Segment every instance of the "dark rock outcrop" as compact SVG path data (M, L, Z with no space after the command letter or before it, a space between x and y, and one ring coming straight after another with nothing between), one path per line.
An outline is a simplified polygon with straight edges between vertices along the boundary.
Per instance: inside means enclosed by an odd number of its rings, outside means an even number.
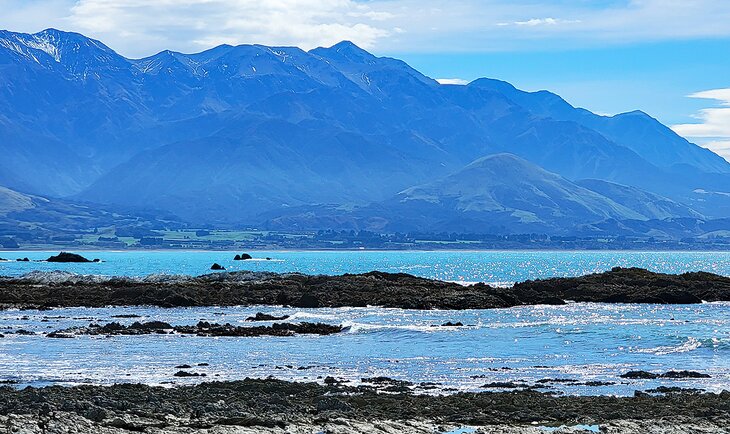
M693 371L682 370L684 371L669 371L661 375L661 378L672 379L690 379L707 378L711 378L711 375Z
M627 379L688 379L711 378L710 375L698 372L684 370L682 371L669 371L662 374L655 373L644 371L629 371L619 377Z
M704 272L692 272L676 275L657 273L638 268L617 268L607 272L571 278L555 278L542 280L528 281L514 285L513 294L520 299L536 299L542 297L552 297L580 302L681 304L693 304L705 301L730 301L730 278Z
M81 306L94 307L131 305L181 306L288 305L301 308L374 306L409 309L486 309L541 304L562 304L564 299L584 302L629 303L665 303L709 301L730 301L730 278L707 273L688 273L677 275L653 273L645 270L616 268L608 272L573 278L561 278L522 282L511 288L495 288L483 283L467 286L409 275L378 272L332 276L291 273L281 274L250 271L215 273L197 277L171 277L163 279L125 278L101 279L43 273L35 273L20 277L0 277L0 306L46 307L65 306Z
M272 315L259 312L254 316L246 318L246 321L278 321L285 320L289 318L289 315L277 316Z
M305 422L324 417L334 420L341 418L364 421L392 420L399 421L430 420L445 424L480 426L503 424L529 425L534 422L545 422L555 426L598 421L602 424L617 420L645 421L679 417L700 421L715 420L719 426L726 426L730 418L730 391L717 394L678 391L657 396L644 393L631 397L599 396L556 396L531 390L434 395L415 393L405 384L384 380L357 387L349 387L333 380L323 385L314 383L292 383L271 379L259 380L248 379L234 382L206 382L198 385L168 388L131 384L120 384L109 386L90 386L27 388L0 387L0 414L47 415L54 412L63 411L84 416L93 411L97 419L108 421L123 421L132 431L157 432L152 426L149 430L131 425L130 415L144 415L150 422L169 424L186 414L187 431L184 426L174 432L188 432L192 426L205 427L216 432L221 423L246 423L252 426L280 426L277 422L286 423ZM193 377L202 373L184 371L174 374L180 378ZM404 391L383 393L383 389L404 386Z
M49 257L46 262L72 263L84 263L93 262L88 259L80 255L66 252L62 252L57 255Z
M138 335L161 334L184 334L208 337L223 337L292 336L298 334L305 334L326 335L338 333L343 330L343 326L318 323L275 323L270 326L240 327L229 324L219 324L202 321L193 326L173 326L165 322L153 321L144 323L136 322L129 326L125 326L115 322L109 323L103 326L92 324L87 327L79 327L56 331L45 335L49 337L72 337L76 335Z
M251 255L246 253L244 253L240 255L235 255L234 260L238 261L241 260L248 260L253 259Z
M211 267L210 269L213 270L225 270L225 267L222 266L217 263L214 263Z
M449 321L441 325L443 327L462 327L463 325L463 323L459 322L453 322Z
M176 377L204 377L207 375L204 373L193 373L181 370L172 375Z

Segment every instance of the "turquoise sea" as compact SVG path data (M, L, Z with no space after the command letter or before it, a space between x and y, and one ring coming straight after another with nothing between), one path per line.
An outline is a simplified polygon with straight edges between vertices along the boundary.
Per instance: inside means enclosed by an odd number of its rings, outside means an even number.
M165 309L145 306L117 308L68 308L45 311L0 310L0 381L13 382L18 386L31 385L136 382L169 385L189 384L201 381L272 377L300 381L321 381L329 375L357 385L366 377L385 376L418 383L432 383L425 393L448 393L461 390L500 390L482 387L493 382L519 381L546 386L546 390L572 394L628 394L661 386L692 387L715 391L730 389L730 303L709 303L681 306L579 303L562 306L534 306L505 309L454 311L420 311L374 308L296 309L273 306L187 308ZM214 261L232 270L258 270L334 274L383 270L463 282L482 281L501 284L543 277L580 275L621 266L637 266L670 273L701 270L730 275L730 253L710 252L399 252L369 251L286 252L282 251L250 252L257 260L233 262L235 252L165 251L122 252L86 251L81 254L104 262L88 264L53 264L42 262L0 262L0 275L19 275L35 270L62 270L81 274L140 275L159 273L196 275L210 272L209 267ZM177 325L194 324L201 320L246 325L245 318L257 312L292 315L287 321L323 322L347 326L346 332L329 336L210 338L174 335L100 337L80 336L73 339L54 339L44 336L51 331L96 323L160 320ZM691 370L706 373L711 378L686 380L625 380L619 375L637 369L660 373L672 370ZM40 260L58 252L1 252L0 257ZM207 377L178 378L173 375L183 363ZM461 321L465 327L443 327L446 321ZM557 378L559 382L539 382Z
M631 252L500 251L248 251L255 259L247 261L233 261L234 254L243 252L213 251L87 251L79 252L89 259L100 258L102 263L80 264L65 264L38 262L15 262L15 259L27 257L34 261L43 260L59 252L47 251L0 251L0 257L12 260L0 263L0 275L16 276L35 270L60 270L83 274L138 276L160 273L194 275L209 273L212 263L219 263L231 271L244 270L325 274L359 273L373 271L400 272L442 280L468 282L482 281L502 285L524 280L560 276L574 276L608 270L616 266L634 266L667 273L679 273L687 271L706 271L730 276L730 252Z

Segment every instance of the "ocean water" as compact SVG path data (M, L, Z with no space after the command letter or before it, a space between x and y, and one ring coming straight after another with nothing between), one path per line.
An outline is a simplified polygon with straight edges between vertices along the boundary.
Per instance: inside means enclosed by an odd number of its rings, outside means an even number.
M546 378L612 382L600 387L566 383L547 384L552 390L570 394L629 394L659 386L694 387L714 391L730 388L730 303L721 303L681 306L645 305L611 305L583 303L563 306L541 306L488 310L448 311L419 311L375 308L301 309L266 307L185 308L167 309L144 307L92 309L88 308L55 309L51 311L1 311L0 321L0 379L26 385L139 382L151 384L190 384L200 381L274 377L288 380L321 382L328 375L359 385L362 378L384 376L419 383L438 383L430 392L477 391L486 383L505 381L526 381L530 384ZM258 312L293 315L288 321L310 321L346 325L344 333L327 336L217 338L176 335L121 336L109 337L78 336L72 339L50 339L44 335L54 330L94 323L160 320L176 325L193 324L200 320L245 325L245 318ZM659 373L685 369L707 373L713 378L696 380L624 380L618 376L636 368ZM208 374L206 378L174 378L180 364L194 365L189 371ZM442 327L446 321L461 321L465 327ZM20 329L35 333L29 336L14 333ZM141 318L114 318L133 313Z
M730 276L730 252L637 252L493 251L249 251L257 259L246 261L232 261L237 252L219 251L90 251L78 252L90 259L99 258L104 262L84 264L66 264L39 262L14 262L16 258L27 257L34 261L44 260L59 252L45 251L0 252L0 258L11 259L0 263L0 275L15 276L35 270L61 270L84 274L139 276L158 273L196 275L210 273L210 266L217 262L231 271L248 270L282 272L300 272L310 274L328 274L359 273L373 271L400 272L448 281L472 282L481 281L499 285L508 285L517 281L558 276L575 276L608 270L616 266L635 266L661 272L678 273L689 271L706 271Z
M321 381L329 375L358 385L364 377L385 376L417 383L437 383L424 393L482 390L485 383L512 381L535 383L548 377L575 381L545 384L550 390L570 394L630 394L660 386L694 387L712 391L730 389L730 302L680 306L581 303L562 306L539 306L489 310L445 311L416 311L378 308L292 309L277 307L220 307L165 309L148 307L54 309L50 311L0 310L0 379L20 386L31 385L134 382L153 384L190 384L200 381L271 377L300 381ZM86 251L84 255L104 262L87 264L61 264L36 262L58 252L1 252L0 257L11 259L26 256L34 262L0 262L0 275L18 276L33 270L61 270L83 274L138 276L157 273L197 275L207 273L213 261L233 270L244 270L338 274L376 270L407 273L444 280L467 282L482 281L503 285L528 279L578 275L606 270L616 266L636 266L669 273L703 270L730 276L730 252L408 252L358 251L294 252L283 251L251 252L256 261L232 261L235 252L167 251L118 252ZM94 323L160 320L176 325L194 324L201 320L242 325L245 318L258 312L293 315L288 321L323 322L347 326L346 332L330 336L215 338L172 335L100 337L79 336L73 339L55 339L44 336L51 331ZM686 380L623 380L619 375L637 369L661 373L671 370L694 370L712 375L710 379ZM207 374L204 378L175 378L176 365L193 364L191 371ZM461 321L466 327L442 327L446 321ZM610 383L602 386L583 385L588 380ZM131 314L141 316L133 319L116 317ZM18 330L30 331L31 335L17 334Z

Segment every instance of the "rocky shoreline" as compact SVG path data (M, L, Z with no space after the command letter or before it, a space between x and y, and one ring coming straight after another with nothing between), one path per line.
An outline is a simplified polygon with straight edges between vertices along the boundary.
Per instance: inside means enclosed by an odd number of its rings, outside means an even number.
M202 383L198 385L167 388L132 384L14 389L0 386L0 432L46 433L52 432L99 433L125 433L131 431L163 434L182 433L362 433L444 433L458 427L471 426L483 433L545 433L541 426L550 427L585 425L610 433L679 432L726 432L730 426L730 392L715 394L679 390L653 394L639 392L633 397L587 396L556 396L535 391L460 393L449 395L430 395L407 392L387 393L380 390L377 382L356 387L335 384L294 383L277 380L247 380L242 381ZM552 432L584 432L574 427Z
M566 300L602 302L667 303L698 303L702 301L730 301L730 278L704 273L687 273L680 275L659 274L636 268L616 268L608 272L573 278L557 278L519 283L510 288L496 288L483 284L468 286L417 277L412 275L375 272L334 276L253 272L218 273L196 277L178 276L151 276L147 278L110 278L99 276L80 276L64 273L32 273L20 278L0 278L0 304L8 306L64 307L81 306L92 307L134 305L155 305L160 307L229 305L288 305L301 308L363 306L369 305L395 308L418 309L467 309L498 308L538 304L564 304Z
M375 306L409 309L487 309L542 304L561 305L570 300L580 302L685 304L730 300L730 278L703 272L675 275L656 273L636 268L615 268L608 272L572 278L558 278L521 282L509 288L496 288L482 283L467 286L409 275L378 272L332 276L291 273L247 272L217 273L197 277L181 276L150 276L143 278L84 276L60 272L34 272L18 278L0 277L0 306L23 308L88 307L151 305L163 307L255 305L284 305L302 308Z
M191 326L175 326L159 321L151 321L149 322L135 322L128 326L123 325L117 322L113 322L102 325L93 323L86 327L77 327L55 331L47 334L46 337L57 338L72 338L78 335L103 336L117 336L121 335L132 336L155 334L171 334L194 335L202 337L243 337L274 336L285 337L302 334L328 335L343 332L343 326L318 323L274 323L269 326L261 326L245 327L228 324L220 324L201 321Z

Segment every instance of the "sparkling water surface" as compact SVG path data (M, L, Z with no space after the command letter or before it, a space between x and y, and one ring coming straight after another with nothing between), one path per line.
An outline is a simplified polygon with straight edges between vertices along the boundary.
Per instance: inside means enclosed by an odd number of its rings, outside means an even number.
M695 387L713 391L730 389L730 303L712 303L679 306L581 303L562 306L535 306L506 309L453 311L420 311L374 308L294 309L275 307L216 307L167 309L148 307L54 309L50 311L0 310L0 381L10 381L19 386L30 385L133 382L153 384L191 384L202 381L269 377L302 381L322 381L327 375L359 384L362 378L384 376L419 383L438 383L433 392L480 389L486 383L509 381L535 382L547 378L608 382L613 384L594 386L566 383L546 383L552 390L572 394L628 394L661 386ZM730 275L730 254L714 252L311 252L250 252L257 258L269 257L273 260L231 261L235 252L98 252L81 252L89 258L100 258L105 262L90 264L15 263L0 262L0 275L19 275L34 270L64 270L82 274L139 275L158 273L199 275L205 273L214 261L230 269L336 274L377 270L407 273L453 281L484 281L503 284L540 277L580 275L621 266L637 266L670 273L701 270ZM259 312L291 315L290 322L311 321L345 325L345 332L329 336L218 338L172 335L98 337L82 336L71 339L55 339L44 336L50 331L95 323L161 320L175 325L194 324L199 320L246 325L245 318ZM624 380L618 375L636 369L658 372L687 369L712 375L710 379L684 380ZM55 252L1 252L0 258L43 260ZM191 372L206 373L205 378L179 378L172 376L182 364L192 365ZM446 321L461 321L465 327L443 327ZM20 329L34 334L17 334ZM118 318L138 314L138 318Z
M371 271L400 272L442 280L469 282L481 281L505 285L518 281L557 276L575 276L607 270L617 266L634 266L667 273L679 273L687 271L706 271L730 276L730 252L675 252L505 251L250 251L255 260L233 261L233 256L238 252L220 251L86 251L78 252L90 259L98 258L104 261L99 263L69 264L38 262L14 262L16 258L27 257L34 261L44 260L59 252L47 251L0 251L0 257L13 261L0 262L0 275L15 276L34 270L61 270L84 274L139 276L161 273L195 275L209 273L212 263L219 263L229 271L251 270L255 271L296 272L311 274L328 274L359 273Z
M422 311L374 308L298 309L267 307L178 308L168 309L145 307L111 308L67 308L48 311L0 311L0 331L6 335L0 341L0 379L31 385L129 382L190 384L202 380L173 378L177 365L192 364L191 372L207 373L205 380L226 380L272 376L288 380L319 381L328 375L358 384L363 377L385 376L410 381L439 383L437 390L479 390L484 383L552 378L614 382L600 387L564 384L553 384L555 390L583 394L629 394L638 389L675 385L716 390L730 387L730 304L721 303L681 306L647 305L612 305L584 303L561 306L536 306L506 309L453 311ZM289 314L293 322L310 321L344 325L348 328L343 333L327 336L220 338L174 335L116 336L81 336L71 339L51 339L44 335L53 330L96 323L160 320L176 325L193 324L200 320L253 325L244 319L260 311L278 315ZM618 375L637 369L659 372L687 369L710 374L712 379L671 381L622 380ZM461 321L465 327L442 327L446 321ZM20 329L35 333L29 336L13 333ZM120 315L139 315L139 318L116 318Z

